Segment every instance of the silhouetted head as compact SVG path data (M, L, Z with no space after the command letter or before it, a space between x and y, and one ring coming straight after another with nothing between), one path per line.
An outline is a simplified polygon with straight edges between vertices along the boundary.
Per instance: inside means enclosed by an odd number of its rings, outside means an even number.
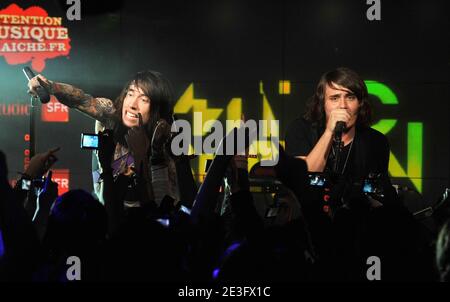
M46 235L46 242L52 250L65 252L84 251L96 245L100 242L105 239L107 227L107 218L105 209L92 195L82 190L72 190L57 198L51 208Z

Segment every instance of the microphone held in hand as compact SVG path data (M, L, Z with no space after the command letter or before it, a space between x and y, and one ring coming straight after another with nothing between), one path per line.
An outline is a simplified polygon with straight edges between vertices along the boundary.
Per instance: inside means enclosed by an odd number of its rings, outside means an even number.
M36 88L36 92L41 102L41 103L45 104L49 102L50 100L50 95L48 91L42 84L39 78L38 79L38 80L41 84L42 85ZM28 80L30 80L35 77L35 75L32 70L28 67L24 67L23 70L24 73Z
M334 132L335 138L335 140L341 140L342 136L342 134L344 131L346 127L346 123L342 121L338 121L336 124Z

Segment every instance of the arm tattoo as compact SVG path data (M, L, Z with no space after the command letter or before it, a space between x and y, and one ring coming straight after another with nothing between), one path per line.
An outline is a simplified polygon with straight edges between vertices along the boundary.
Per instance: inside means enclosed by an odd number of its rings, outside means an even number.
M110 99L104 98L95 98L88 94L84 93L84 91L71 85L62 83L54 83L54 94L58 99L62 103L69 107L74 108L89 116L102 122L104 122L109 119L113 116L116 110L113 103Z

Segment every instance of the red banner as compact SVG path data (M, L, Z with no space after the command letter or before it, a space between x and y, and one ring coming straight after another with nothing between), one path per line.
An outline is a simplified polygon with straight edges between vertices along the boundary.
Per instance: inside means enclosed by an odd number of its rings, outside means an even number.
M57 101L57 99L53 96L51 96L50 102L41 106L41 117L42 121L47 122L68 122L69 120L69 114L68 107Z
M49 17L47 12L42 7L34 6L24 10L15 4L11 4L6 9L0 10L0 56L4 56L7 63L11 65L24 64L31 61L32 68L38 72L42 72L45 67L45 60L61 56L68 56L70 51L70 40L67 28L62 27L62 17Z
M52 169L53 174L52 175L52 181L57 183L58 185L58 196L65 193L69 191L69 185L70 171L67 169L58 169L54 170Z

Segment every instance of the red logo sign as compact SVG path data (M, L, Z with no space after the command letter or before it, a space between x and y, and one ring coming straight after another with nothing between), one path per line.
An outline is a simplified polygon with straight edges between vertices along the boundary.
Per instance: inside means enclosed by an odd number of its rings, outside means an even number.
M41 117L42 121L47 122L68 122L69 120L69 114L68 107L57 101L57 99L53 96L51 96L50 102L46 104L41 106Z
M24 64L31 61L32 68L38 72L42 72L45 67L45 60L61 56L65 56L69 55L70 49L68 29L62 26L62 17L49 17L47 12L42 7L33 6L24 10L15 4L11 4L6 9L0 10L0 56L4 56L7 63L11 65L20 64Z
M54 170L52 169L53 174L52 175L52 181L57 183L58 185L58 196L65 193L69 191L69 178L70 174L68 169L58 169Z

